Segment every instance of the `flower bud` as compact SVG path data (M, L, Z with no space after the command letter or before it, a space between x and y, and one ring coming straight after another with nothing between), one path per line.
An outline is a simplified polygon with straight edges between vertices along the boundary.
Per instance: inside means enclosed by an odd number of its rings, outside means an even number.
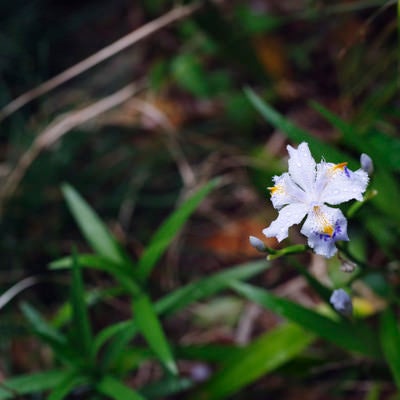
M341 314L345 316L349 317L353 314L353 309L352 302L350 297L346 291L342 289L336 289L332 294L330 298L330 302L336 311Z
M266 247L263 241L262 241L256 237L252 236L249 236L249 241L252 247L253 247L260 252L266 252Z
M371 157L364 153L360 155L360 162L362 170L363 170L369 175L371 175L372 174L374 169L373 162L371 158Z

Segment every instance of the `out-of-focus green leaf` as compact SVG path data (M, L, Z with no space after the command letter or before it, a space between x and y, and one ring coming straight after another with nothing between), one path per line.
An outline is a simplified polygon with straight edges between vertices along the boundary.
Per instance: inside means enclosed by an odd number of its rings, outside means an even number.
M207 73L195 55L189 54L182 54L175 58L171 66L173 75L179 85L196 96L201 97L206 97L210 95L210 90L207 77Z
M110 298L122 295L127 293L126 289L120 286L103 289L96 289L90 290L85 292L85 303L88 308L96 304L105 298ZM51 325L56 328L60 328L66 324L71 320L72 316L72 308L70 303L66 302L58 308L57 312L53 317L51 321Z
M338 150L332 146L322 142L307 132L299 128L288 120L267 104L255 93L250 89L245 89L245 92L251 102L264 118L268 122L278 129L287 134L288 137L293 141L299 143L306 141L309 145L311 151L315 159L321 158L323 157L332 162L343 162L343 160L349 160L348 155Z
M301 265L296 262L293 263L294 266L300 274L302 274L309 284L321 298L323 300L327 303L330 304L330 297L332 293L332 290L325 286L318 280L305 268Z
M76 372L72 372L63 378L61 382L56 385L47 398L47 400L62 400L75 388L88 382L88 377L82 376Z
M115 269L120 268L119 264L114 263L108 259L100 255L96 254L77 254L77 261L80 266L84 266L105 271L111 272ZM73 256L67 256L53 261L49 264L49 268L53 270L64 269L68 269L72 268L73 262Z
M164 315L171 315L193 303L207 297L217 293L227 287L232 280L247 280L268 268L272 265L264 260L246 263L214 275L189 284L167 295L155 303L154 307L157 314ZM95 345L96 353L104 344L104 343L114 337L112 341L104 353L104 363L108 365L119 356L128 343L137 332L137 327L135 321L128 320L106 328L99 333L95 339Z
M74 336L76 348L87 358L91 357L93 340L85 299L85 294L81 271L76 258L76 254L74 251L73 257L72 278L72 282L70 300L72 308L73 325L71 334Z
M67 344L67 339L60 332L55 329L49 324L46 321L35 308L26 303L21 303L21 309L25 316L28 320L32 326L35 331L45 337L47 337L53 341L63 345Z
M0 400L11 399L16 399L17 394L21 396L23 395L45 391L56 386L65 378L66 374L64 371L53 370L48 372L30 374L8 379L3 381L0 386Z
M46 343L52 348L56 356L73 365L79 364L79 357L77 353L70 345L67 340L68 339L46 322L46 321L33 307L26 303L21 303L21 309L25 317L30 323L35 334L41 338Z
M144 294L137 296L134 300L134 317L139 329L145 338L150 347L159 358L160 362L173 374L177 374L177 368L168 342L154 308L148 297Z
M77 264L83 267L88 267L105 271L109 273L130 293L134 295L140 292L140 288L130 273L126 268L122 268L119 264L114 263L103 257L95 254L85 254L81 255L77 255ZM71 268L73 264L73 258L69 256L53 261L50 265L50 269L62 269Z
M244 4L237 6L235 10L235 20L239 22L241 26L241 28L245 33L255 35L253 34L267 33L277 29L285 23L285 19L279 16L274 15L274 16L268 13L262 13L252 10L251 5Z
M96 387L98 391L109 398L116 400L145 400L145 398L135 391L127 386L125 384L111 376L105 376Z
M213 363L220 363L225 361L237 354L241 353L243 349L239 346L227 344L218 345L214 344L206 344L202 345L192 345L181 347L176 348L176 352L177 356L184 359L201 361Z
M345 121L335 114L318 103L314 102L311 102L312 107L317 111L329 122L342 133L344 143L350 147L358 151L367 153L378 167L378 169L383 168L398 171L400 170L400 139L386 135L375 130L366 132L361 132L356 124L351 124Z
M394 170L398 171L400 167L400 139L387 136L375 131L362 134L352 125L348 123L319 104L313 102L313 107L343 134L343 141L349 146L360 152L365 152L371 157L376 166L374 174L374 180L373 185L378 193L371 201L379 210L393 218L400 224L400 208L390 206L395 203L400 196L400 191L396 180L389 171Z
M138 263L138 275L141 280L146 280L150 273L169 245L175 236L190 216L195 210L203 199L217 186L219 179L213 179L201 188L193 195L189 198L175 211L165 220L155 233L143 253Z
M144 387L141 392L148 400L155 399L164 399L168 396L172 396L174 394L179 393L192 387L194 383L189 378L183 377L167 376L159 381L151 383L150 385Z
M208 0L200 13L195 14L192 18L201 29L218 45L219 55L223 57L227 60L241 69L257 77L261 80L266 80L266 73L260 62L252 45L250 38L245 36L243 29L238 29L239 23L234 20L228 21L217 6Z
M127 258L119 245L115 239L110 233L99 217L89 205L71 185L67 184L63 184L62 190L70 210L82 233L95 252L117 264L125 266Z
M380 337L381 343L383 350L384 355L388 363L393 375L395 381L398 388L400 389L400 331L396 317L391 309L387 308L382 314L380 322Z
M287 300L272 295L266 291L247 284L237 282L230 285L232 289L249 299L298 324L304 328L335 344L336 345L350 351L359 353L372 358L381 358L381 350L376 337L361 321L351 323L345 320L335 321L318 313Z
M247 385L264 375L276 369L293 358L304 350L314 340L314 335L291 323L287 323L263 335L245 348L232 357L228 358L219 372L218 372L196 393L191 398L194 400L212 400L225 399Z

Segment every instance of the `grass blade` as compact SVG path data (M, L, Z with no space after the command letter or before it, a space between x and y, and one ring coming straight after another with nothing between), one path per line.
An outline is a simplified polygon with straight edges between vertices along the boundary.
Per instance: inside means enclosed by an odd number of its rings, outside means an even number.
M88 382L87 377L79 375L74 371L69 374L65 376L63 380L54 388L47 398L47 400L62 400L75 388Z
M400 351L399 353L400 345L400 332L396 317L393 312L389 307L382 314L380 322L380 337L384 355L388 363L397 386L400 390Z
M56 355L61 359L68 363L75 365L79 362L79 356L70 345L66 337L45 321L42 317L39 312L27 303L21 303L21 309L25 317L31 325L34 333L50 346Z
M138 276L143 282L148 277L152 270L167 248L175 236L190 216L195 210L203 199L217 186L219 179L213 179L201 188L193 195L182 204L167 218L154 234L145 250L144 251L138 263Z
M99 217L89 205L72 186L64 183L62 190L68 206L83 235L95 252L117 264L125 265L127 258L117 242L103 223Z
M147 295L143 294L134 299L134 317L139 329L145 338L150 347L159 358L161 362L166 368L169 371L173 374L177 374L177 368L169 345L153 305Z
M321 141L307 132L301 129L285 118L270 106L263 101L256 93L250 89L245 89L245 93L252 104L257 109L267 122L271 124L276 128L287 134L290 139L295 142L300 143L304 141L308 142L311 151L316 159L323 157L333 162L342 162L349 159L348 155L336 149L332 146Z
M85 299L85 292L82 277L81 270L78 264L75 249L73 255L72 280L70 300L72 309L72 323L73 321L72 329L75 336L75 342L77 347L86 358L90 358L92 354L92 347L93 339Z
M304 328L346 350L359 353L372 358L381 358L381 350L376 338L361 322L353 323L343 320L337 322L318 313L285 299L279 298L271 294L266 291L247 284L237 282L230 285L233 290L247 298L300 325Z
M200 280L189 284L167 295L155 303L154 308L157 314L162 315L170 315L182 309L195 302L219 292L227 287L230 281L235 280L247 280L272 266L264 260L260 260L243 264ZM103 346L106 341L110 340L113 336L117 335L105 352L104 357L111 361L116 359L126 346L126 345L137 332L137 328L135 322L130 320L122 322L117 325L106 328L98 334L95 340L95 345L96 353Z
M118 380L110 376L105 376L97 386L97 390L101 393L109 398L116 400L144 400L146 399L132 389L127 386Z
M16 398L17 395L21 396L48 390L56 386L65 378L66 374L64 371L53 370L45 372L19 376L5 380L0 384L0 400Z
M290 323L286 323L263 335L245 348L232 357L226 360L224 367L211 378L203 387L200 391L193 396L193 400L215 400L224 399L233 394L262 376L271 372L290 360L303 351L314 339L314 335L305 331L298 326Z

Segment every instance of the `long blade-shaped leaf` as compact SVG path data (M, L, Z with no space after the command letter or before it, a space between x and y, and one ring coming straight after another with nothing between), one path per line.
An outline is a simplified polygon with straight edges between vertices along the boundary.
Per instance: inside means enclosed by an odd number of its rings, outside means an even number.
M157 262L161 257L175 236L179 231L190 216L195 210L203 199L207 196L210 191L215 188L219 181L219 179L213 179L201 188L193 195L182 204L165 220L155 233L138 262L138 275L141 280L146 280Z
M345 349L359 353L372 358L381 358L381 350L375 336L359 322L352 324L344 320L338 322L290 301L274 296L266 291L247 284L237 282L230 285L235 291L249 299L298 324L304 328L337 345Z
M110 376L105 376L97 386L97 390L101 393L109 398L116 400L146 400L141 395L118 380Z
M73 365L79 362L80 355L70 346L66 337L49 324L47 322L35 308L26 303L21 303L21 309L24 315L31 325L34 333L52 348L57 357Z
M381 344L383 349L384 355L389 365L398 388L400 389L400 332L397 320L392 310L389 308L384 311L381 317L380 326L380 334Z
M155 306L158 313L170 315L182 309L195 302L219 292L228 286L230 281L238 281L246 280L269 268L271 264L264 260L260 260L247 263L221 272L195 282L193 282L169 294L158 301Z
M74 371L64 377L52 391L47 398L47 400L61 400L65 399L68 394L75 388L79 386L88 382L88 378L79 374Z
M91 246L95 252L116 263L121 265L125 264L127 259L119 245L99 217L89 205L72 186L65 184L61 187L69 208L86 240Z
M194 400L213 400L224 399L235 393L240 389L266 374L276 369L303 351L314 339L314 335L291 323L287 323L265 334L234 356L226 360L222 369L208 381L200 391L190 398Z
M311 151L315 157L324 157L334 162L343 162L345 159L350 161L348 156L329 145L319 140L307 132L301 129L285 118L274 109L263 101L261 98L250 89L246 89L245 92L247 96L253 105L265 119L268 122L278 129L284 132L293 141L299 143L304 141L308 142Z
M80 268L77 261L77 256L74 250L73 258L72 277L72 282L70 299L72 308L73 324L73 334L75 335L76 345L80 350L87 358L91 357L93 340L86 304L85 299L85 292Z
M79 266L102 270L109 273L120 282L123 287L127 289L127 291L133 295L138 294L141 290L139 286L131 275L129 270L124 269L118 264L96 254L82 254L76 256L77 262ZM73 264L73 256L68 256L55 261L50 264L50 269L70 269Z
M59 384L65 377L66 373L62 371L53 370L42 373L38 373L20 376L2 381L0 388L0 400L10 399L14 398L18 395L22 396L27 394L41 392L52 388Z
M220 291L227 287L230 281L235 280L245 280L250 278L270 267L272 265L264 260L260 260L244 264L221 272L195 282L189 284L167 295L155 303L154 308L158 315L170 315L184 308L193 303ZM116 325L106 328L98 334L95 340L96 353L103 344L113 336L118 335L117 339L115 338L107 349L104 356L111 362L121 353L126 345L137 332L137 328L134 321L125 321Z
M135 320L139 329L145 338L150 347L159 358L165 367L173 374L177 374L177 368L171 350L153 306L148 297L144 294L143 294L134 299L134 314Z

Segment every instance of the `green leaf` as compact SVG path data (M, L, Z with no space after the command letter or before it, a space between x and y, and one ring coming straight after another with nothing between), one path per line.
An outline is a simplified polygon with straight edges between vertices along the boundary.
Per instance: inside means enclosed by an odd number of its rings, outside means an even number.
M262 376L275 370L302 352L314 339L314 335L305 331L298 326L290 323L286 323L263 335L245 348L226 360L223 366L202 388L198 393L190 397L194 400L215 400L228 398L228 396L232 395Z
M150 347L159 358L163 365L173 374L177 374L177 368L172 353L153 305L147 295L143 294L134 299L134 317L139 329L145 338Z
M0 400L15 398L18 395L22 396L23 395L45 391L58 385L65 377L66 373L62 371L53 370L45 372L19 376L2 381L0 387Z
M263 290L247 284L237 282L230 285L236 292L282 316L300 325L304 328L337 345L349 351L356 352L372 358L381 358L381 350L376 338L371 331L360 321L352 323L345 320L335 321L316 312L285 299L279 298Z
M69 208L79 227L84 237L94 250L95 252L117 264L125 265L127 258L115 239L110 233L99 217L89 205L72 186L65 184L61 187Z
M201 188L193 195L182 204L165 220L155 233L143 253L138 263L138 275L140 279L144 281L148 277L152 270L167 248L175 236L190 216L195 210L203 199L217 186L219 179L213 179Z
M102 289L96 289L90 290L85 292L85 301L86 307L91 307L106 298L110 298L119 296L124 295L127 293L125 289L119 286ZM72 318L72 308L70 302L66 302L58 307L57 311L51 320L51 325L56 328L60 328L68 323Z
M82 354L88 359L92 356L92 347L93 339L85 299L85 292L80 268L77 261L77 257L74 250L73 258L72 277L72 282L70 300L71 301L73 322L71 333L75 336L75 344Z
M148 399L164 399L175 394L180 393L191 388L194 384L194 382L186 377L166 376L160 380L152 383L145 387L141 388L141 393Z
M99 392L108 397L115 400L144 400L146 399L132 389L127 386L123 383L111 376L105 376L101 381L96 387Z
M52 391L47 398L47 400L62 400L75 388L88 382L88 378L84 376L79 375L75 370L65 376L63 380L60 381Z
M300 274L304 276L308 283L315 291L321 298L323 300L327 303L330 304L330 299L332 292L333 291L324 285L317 279L304 267L295 261L293 263L294 266Z
M121 267L121 265L113 262L101 256L94 254L84 254L80 255L77 255L77 262L79 266L92 268L102 270L109 273L130 293L134 295L138 294L141 290L139 286L126 268ZM54 261L49 265L51 269L70 269L73 264L73 257L69 256Z
M241 354L243 349L242 347L236 345L220 344L206 344L202 345L192 345L181 347L177 347L175 351L177 355L177 357L188 360L194 360L207 362L212 363L220 363L227 360L232 357L236 354Z
M33 307L26 303L21 303L21 309L25 317L30 323L32 326L34 333L52 348L56 356L68 363L75 365L79 363L79 355L76 353L74 348L70 346L66 337L64 336L44 320L38 311L36 311Z
M26 303L21 303L21 309L25 317L31 324L35 332L39 334L43 337L46 337L53 342L60 343L58 344L65 345L67 342L66 337L59 332L50 325L45 320L41 315L35 308L30 305Z
M208 97L210 94L210 90L206 72L199 60L194 54L183 54L175 57L171 65L172 73L178 84L196 96L201 97Z
M103 256L96 254L77 254L76 258L79 265L101 270L112 273L114 269L119 269L120 265L111 261ZM66 269L71 269L73 265L73 256L67 256L53 261L49 264L49 268L53 270Z
M382 313L380 321L380 337L384 355L388 363L393 375L395 381L398 388L400 389L400 332L396 317L392 310L389 308Z
M264 260L259 260L240 265L236 267L220 272L211 276L189 284L169 294L157 302L155 307L158 313L170 315L182 309L195 302L219 292L229 286L230 281L242 280L246 280L269 268L272 265Z
M272 265L264 260L260 260L243 264L189 284L167 295L155 303L154 308L157 314L162 315L170 315L182 309L195 302L219 292L227 287L232 280L246 280L269 268ZM137 332L137 327L134 321L128 320L102 330L97 336L95 340L95 348L97 353L104 343L114 337L114 338L104 353L104 365L108 365L119 356L124 349Z
M342 133L344 143L350 147L358 151L367 153L373 160L376 164L389 170L400 171L400 139L386 135L375 130L361 133L358 128L358 126L348 123L332 112L318 103L314 102L311 102L311 106L317 111L329 122Z
M316 159L323 157L333 162L341 162L344 160L349 160L348 155L336 149L332 146L321 141L309 133L301 129L285 118L274 109L263 101L261 98L250 89L245 89L245 92L250 101L263 117L268 122L278 129L285 133L292 141L299 143L304 141L308 142L310 150Z
M367 153L373 160L377 167L374 173L374 187L378 192L378 196L375 196L371 201L382 213L386 214L395 219L398 224L400 224L400 208L390 206L396 203L397 199L400 198L400 192L397 181L389 170L399 171L400 167L400 140L388 136L375 131L361 135L357 132L356 128L322 106L316 103L312 103L313 107L343 134L343 139L346 144L358 151Z

